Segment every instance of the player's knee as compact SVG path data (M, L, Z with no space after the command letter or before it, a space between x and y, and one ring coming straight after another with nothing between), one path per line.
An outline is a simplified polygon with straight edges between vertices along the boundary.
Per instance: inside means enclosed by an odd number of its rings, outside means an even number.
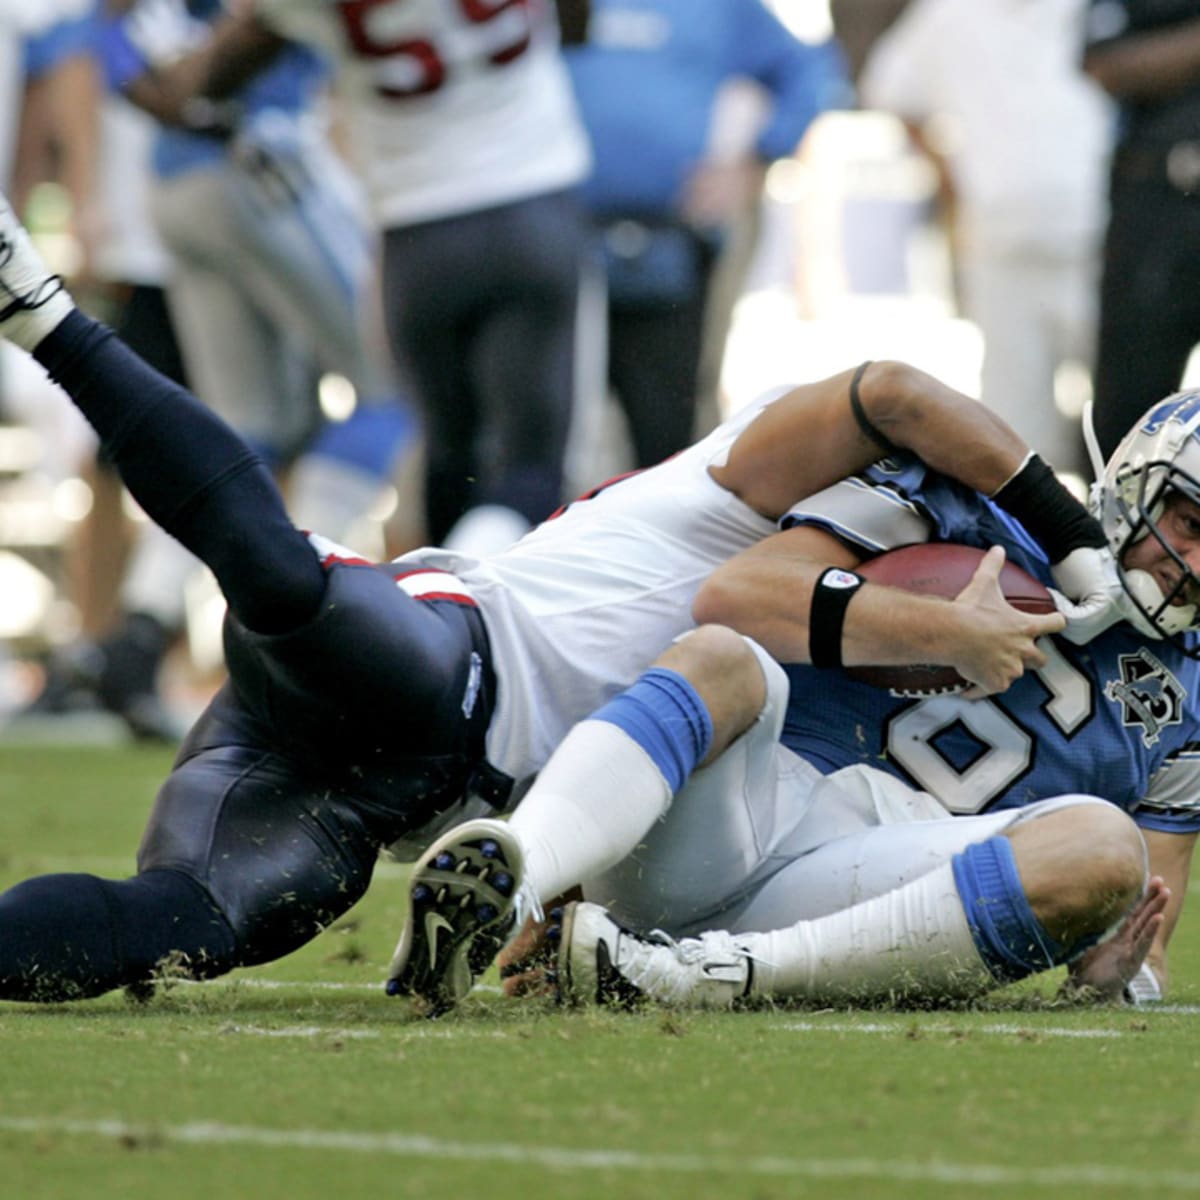
M1102 928L1106 928L1121 917L1136 901L1145 887L1147 872L1146 847L1140 831L1131 818L1113 805L1105 803L1094 807L1089 820L1085 845L1094 899L1096 918Z
M672 645L659 659L657 665L673 670L686 677L703 700L713 720L715 741L720 746L749 727L761 711L766 700L766 685L762 666L747 640L735 631L721 625L703 625L689 632Z
M1089 800L1058 810L1017 827L1011 836L1032 906L1065 943L1104 931L1133 906L1144 887L1147 869L1145 845L1138 827L1126 813L1107 801Z
M680 637L659 659L659 665L700 676L713 675L741 682L761 674L756 657L743 636L726 626L715 624L707 624L696 627Z

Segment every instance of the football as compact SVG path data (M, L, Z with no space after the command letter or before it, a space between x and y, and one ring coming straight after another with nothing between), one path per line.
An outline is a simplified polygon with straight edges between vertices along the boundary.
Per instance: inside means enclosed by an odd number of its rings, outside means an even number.
M941 543L922 543L896 549L860 564L856 569L867 580L912 592L952 599L966 587L984 555L984 550L959 544ZM941 665L912 665L908 666L859 666L846 668L847 673L857 680L904 694L934 694L953 691L965 686L965 682L952 667ZM1024 569L1009 561L1002 567L999 582L1006 600L1016 608L1027 613L1044 614L1055 612L1054 601L1048 589Z

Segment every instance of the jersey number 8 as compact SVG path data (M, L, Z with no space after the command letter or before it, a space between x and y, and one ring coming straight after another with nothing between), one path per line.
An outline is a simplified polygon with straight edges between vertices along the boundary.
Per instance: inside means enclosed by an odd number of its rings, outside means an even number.
M905 710L889 724L886 753L914 779L921 788L935 796L951 813L968 816L984 810L1020 779L1032 766L1036 738L999 705L989 699L970 701L953 695L932 697ZM1065 736L1069 737L1091 716L1093 698L1090 680L1069 662L1048 638L1038 642L1047 655L1047 663L1035 671L1049 695L1041 710ZM937 736L955 724L961 724L981 746L980 753L963 769L956 769L934 746Z

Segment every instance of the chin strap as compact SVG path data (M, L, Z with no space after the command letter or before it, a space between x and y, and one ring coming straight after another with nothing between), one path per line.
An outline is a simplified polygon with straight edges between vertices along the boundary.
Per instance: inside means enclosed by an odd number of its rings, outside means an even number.
M1090 398L1085 405L1081 419L1083 437L1094 477L1098 483L1103 480L1106 464L1100 449L1094 427L1093 412L1094 402Z
M1124 573L1125 586L1134 603L1124 615L1142 634L1158 640L1183 632L1191 627L1196 617L1196 605L1172 605L1164 608L1164 596L1158 584L1150 574L1137 568ZM1152 623L1144 614L1141 609L1157 615Z

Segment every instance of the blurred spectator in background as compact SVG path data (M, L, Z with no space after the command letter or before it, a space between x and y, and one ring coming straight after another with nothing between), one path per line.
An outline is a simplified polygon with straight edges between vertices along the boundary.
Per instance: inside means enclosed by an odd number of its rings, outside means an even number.
M1077 70L1085 0L913 0L874 45L859 80L863 104L899 115L938 168L943 194L951 204L950 224L964 312L979 328L985 342L980 396L1060 470L1082 474L1088 470L1078 420L1056 406L1055 376L1062 363L1075 362L1090 370L1093 357L1099 250L1105 216L1104 179L1111 138L1111 110L1102 92Z
M71 281L84 306L114 329L144 359L175 382L186 384L182 355L166 303L165 286L171 262L154 226L151 214L151 153L157 125L151 117L102 84L95 110L98 120L93 180L84 218L90 240L84 273ZM85 636L94 637L109 632L117 619L118 593L132 539L119 476L102 458L84 469L94 502L68 557L69 586ZM93 31L93 59L98 61L97 26Z
M1200 2L1196 0L1092 0L1088 15L1084 69L1122 105L1110 181L1110 216L1105 244L1095 385L1094 423L1101 453L1110 455L1125 431L1151 401L1180 387L1190 353L1200 337L1200 290L1196 285L1200 248Z
M829 9L835 35L844 51L852 79L857 81L871 49L876 41L896 19L910 0L830 0Z
M815 115L848 99L841 53L833 43L811 45L799 40L758 0L592 0L585 42L566 53L580 109L592 141L595 165L584 194L597 231L607 284L607 376L628 419L636 466L649 466L692 442L695 430L698 383L710 280L733 223L759 198L768 164L793 152ZM756 138L736 156L710 154L713 112L723 85L737 79L757 82L768 98L766 118Z
M589 151L562 62L554 8L510 0L379 0L370 4L330 4L325 0L257 0L220 28L206 55L180 74L180 86L219 96L278 52L289 35L323 50L332 61L384 244L383 297L393 353L425 414L427 446L426 507L429 539L471 554L502 548L556 508L562 500L564 451L573 402L575 326L585 227L577 190L589 167Z
M72 199L77 223L75 233L85 257L92 241L84 220L94 172L98 99L102 90L91 49L91 0L44 0L36 4L0 0L0 179L20 204L37 181L51 177L61 183Z
M377 504L400 452L414 440L414 418L396 396L382 336L372 337L369 309L375 275L375 248L351 175L327 144L318 107L327 69L311 51L293 45L226 106L194 105L181 125L164 124L154 140L151 206L157 229L171 256L167 295L191 385L278 470L288 470L291 512L297 523L348 538ZM141 736L170 737L178 724L160 702L156 686L159 665L184 624L186 586L197 564L178 543L150 525L142 531L124 583L119 625L97 645L75 645L53 665L46 690L35 706L43 712L79 706L90 692ZM112 85L152 114L174 121L174 108L159 103L158 70L208 33L206 23L223 13L215 0L144 0L103 25L103 56ZM318 399L319 371L337 371L353 385L352 409L337 421L326 420Z

